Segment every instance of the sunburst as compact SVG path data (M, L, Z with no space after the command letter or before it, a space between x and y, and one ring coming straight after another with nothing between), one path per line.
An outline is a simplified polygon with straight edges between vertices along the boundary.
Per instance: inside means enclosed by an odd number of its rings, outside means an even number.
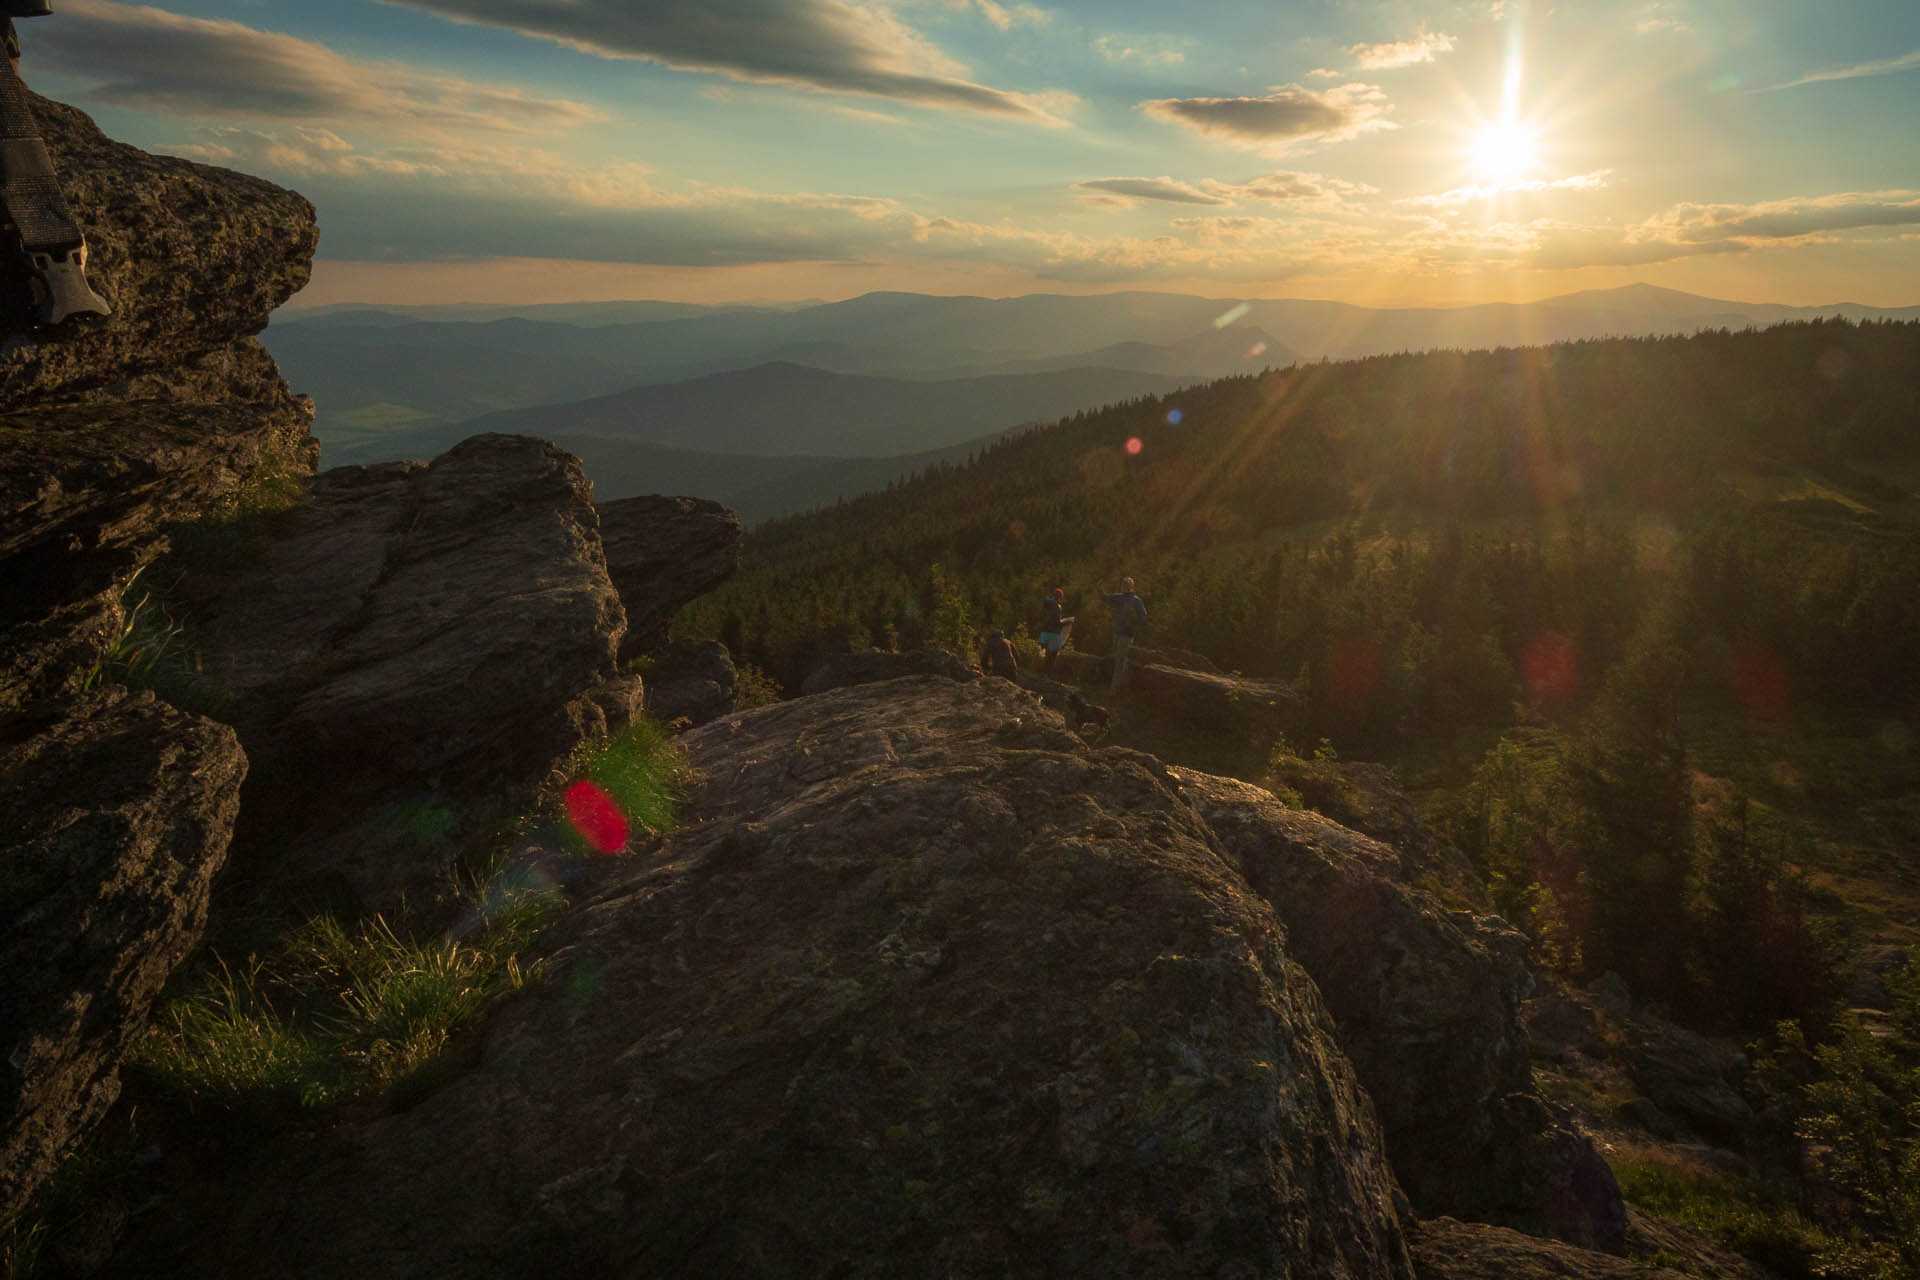
M1526 180L1531 176L1538 159L1539 146L1537 134L1533 127L1511 116L1503 116L1482 126L1470 142L1470 162L1476 178L1491 186L1499 187Z

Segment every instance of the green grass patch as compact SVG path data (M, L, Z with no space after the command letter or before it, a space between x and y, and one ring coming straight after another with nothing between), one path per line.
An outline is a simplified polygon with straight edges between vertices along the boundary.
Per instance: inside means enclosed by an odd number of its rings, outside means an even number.
M467 887L467 906L454 930L379 914L355 922L321 914L236 963L211 950L160 1013L133 1058L133 1066L162 1093L255 1120L289 1120L371 1096L402 1105L430 1091L451 1074L449 1051L461 1029L475 1023L495 1000L526 985L539 969L528 958L542 932L566 907L552 865L582 856L585 847L527 849L520 839L537 826L528 819L506 833ZM643 720L581 750L568 765L568 777L591 780L618 806L633 828L653 833L671 829L690 771L680 746L659 724ZM564 819L539 825L544 832L565 831Z
M1609 1160L1624 1197L1650 1212L1705 1232L1730 1248L1788 1278L1813 1277L1816 1257L1835 1246L1828 1234L1797 1211L1780 1203L1761 1188L1740 1182L1675 1155L1649 1149L1610 1153Z
M570 778L590 780L603 790L617 805L632 826L655 834L673 829L678 805L691 778L691 769L672 735L657 722L644 718L603 739L585 746L574 758L568 771Z
M525 984L519 952L531 938L527 929L486 930L469 939L410 937L380 915L350 927L330 915L310 920L273 953L235 968L217 957L204 967L194 991L169 1003L134 1058L136 1066L168 1093L250 1116L280 1116L321 1108L371 1092L397 1092L434 1062L457 1030L471 1022L490 1000Z

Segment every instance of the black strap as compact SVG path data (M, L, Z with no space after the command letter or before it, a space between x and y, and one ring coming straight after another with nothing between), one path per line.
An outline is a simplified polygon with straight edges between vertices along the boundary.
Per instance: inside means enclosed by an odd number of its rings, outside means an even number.
M110 315L111 307L91 287L85 277L86 243L68 208L51 160L30 108L26 90L10 60L0 59L0 210L17 242L17 258L35 284L30 320L34 325L53 326L76 314Z

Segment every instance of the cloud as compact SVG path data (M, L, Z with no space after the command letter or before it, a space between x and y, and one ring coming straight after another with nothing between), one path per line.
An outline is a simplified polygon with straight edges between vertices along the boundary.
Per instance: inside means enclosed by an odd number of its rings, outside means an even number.
M1316 173L1282 170L1234 184L1208 180L1203 186L1209 193L1235 200L1253 200L1280 203L1302 202L1333 203L1353 197L1377 194L1378 188Z
M1348 52L1354 56L1358 67L1365 70L1389 70L1434 61L1437 55L1451 51L1454 47L1454 38L1447 34L1422 30L1409 39L1395 42L1374 44L1358 44L1348 47Z
M1903 189L1868 193L1840 193L1819 197L1798 197L1744 205L1681 203L1635 227L1633 235L1642 240L1684 245L1716 244L1729 241L1750 242L1785 241L1838 231L1920 224L1920 193Z
M1306 74L1311 78L1337 79L1342 77L1343 73L1334 69L1319 67L1311 70Z
M1170 47L1148 48L1152 41L1111 35L1101 35L1093 41L1093 48L1108 62L1137 61L1143 65L1174 65L1185 62L1185 52Z
M1869 193L1839 193L1818 197L1800 197L1742 205L1681 203L1625 228L1584 226L1540 220L1524 224L1504 224L1518 258L1529 266L1551 269L1643 265L1702 255L1753 252L1838 239L1843 232L1871 232L1886 228L1920 225L1920 191L1895 190Z
M1900 56L1856 64L1846 67L1813 72L1791 81L1768 88L1768 92L1794 88L1809 84L1837 80L1893 74L1920 67L1920 49Z
M603 112L581 103L421 71L400 63L370 63L349 59L318 43L250 28L237 22L194 18L108 0L63 0L59 21L36 33L35 54L93 83L89 96L119 105L169 114L312 121L376 121L394 131L523 133L564 129L605 119Z
M1075 183L1076 188L1104 193L1110 196L1121 197L1127 203L1140 199L1156 200L1178 203L1208 205L1220 205L1228 203L1227 199L1165 176L1157 178L1107 178Z
M1382 117L1392 108L1383 91L1372 84L1350 83L1320 93L1296 84L1274 87L1265 97L1162 99L1137 104L1148 115L1177 124L1231 145L1266 150L1280 150L1297 143L1341 141L1369 131L1395 127Z
M737 79L828 92L877 96L922 106L997 114L1053 124L1060 122L1028 96L964 80L964 70L885 7L853 4L846 0L390 0L459 21L502 27L605 58L645 60L682 70L713 72ZM994 4L993 8L1012 21L1015 12Z
M1409 197L1398 203L1419 207L1453 207L1515 194L1536 194L1552 191L1592 191L1606 188L1613 169L1602 170L1550 180L1525 179L1493 184L1477 184L1452 189L1438 194Z
M1050 24L1052 17L1050 13L1029 4L1002 5L993 0L974 0L974 5L993 26L1004 32L1016 25L1039 26Z

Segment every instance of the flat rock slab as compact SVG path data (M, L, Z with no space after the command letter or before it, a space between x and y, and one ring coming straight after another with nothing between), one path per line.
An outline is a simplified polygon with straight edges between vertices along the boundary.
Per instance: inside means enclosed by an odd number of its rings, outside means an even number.
M211 880L224 861L247 764L231 729L111 687L71 700L0 716L0 970L0 1114L4 1114L4 1141L0 1145L0 1225L9 1219L117 1097L119 1064L144 1028L156 995L204 928Z
M1379 1132L1309 980L1285 955L1273 912L1248 890L1156 761L1128 750L1092 751L1012 684L927 678L858 686L721 719L684 737L702 774L686 827L650 856L597 865L560 932L546 980L495 1014L474 1070L415 1108L265 1156L215 1222L170 1222L163 1208L125 1252L148 1275L328 1277L663 1276L1409 1277Z

